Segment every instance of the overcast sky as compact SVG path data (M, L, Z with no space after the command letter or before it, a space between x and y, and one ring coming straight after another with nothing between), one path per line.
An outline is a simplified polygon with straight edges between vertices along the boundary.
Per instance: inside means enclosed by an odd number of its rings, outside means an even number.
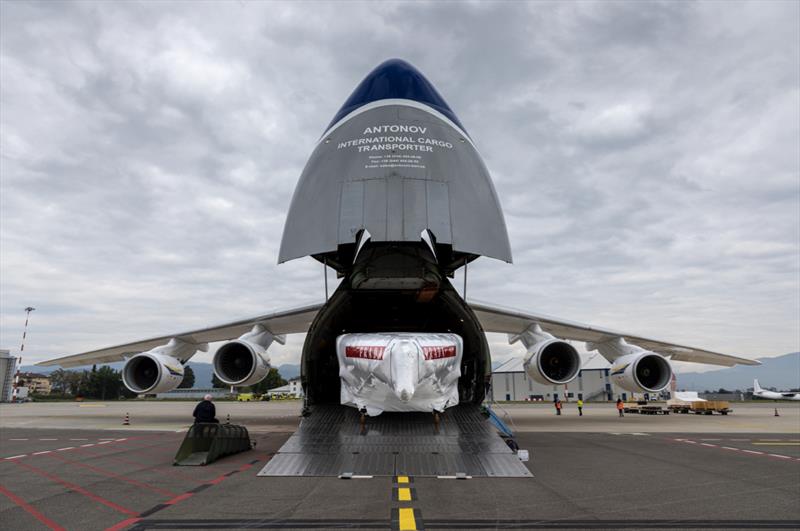
M319 135L358 82L383 59L400 56L418 67L442 93L473 138L491 172L506 216L515 264L483 258L470 267L468 297L747 357L773 356L800 350L800 15L797 2L531 3L285 3L240 1L221 2L0 2L0 143L0 347L18 352L26 306L34 306L24 363L254 315L323 299L322 265L308 258L276 266L281 233L291 193ZM298 363L302 336L271 352L275 363ZM495 361L523 353L499 335L490 336Z

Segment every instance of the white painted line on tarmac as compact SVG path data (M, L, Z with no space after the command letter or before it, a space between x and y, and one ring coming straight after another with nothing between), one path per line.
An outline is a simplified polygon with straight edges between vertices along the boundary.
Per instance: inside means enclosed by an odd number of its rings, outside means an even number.
M648 433L644 433L634 432L630 434L634 436L649 436L649 434Z
M66 447L55 450L58 451L65 451L70 450L76 448L72 446L69 447Z
M108 440L103 440L103 441L96 443L99 445L108 444L114 441Z
M30 439L26 438L11 438L10 441L27 441Z
M41 438L38 440L43 441L55 441L59 439L54 438Z
M694 441L688 440L684 440L683 442L691 444L698 444Z
M80 446L82 447L90 447L96 445L93 443L89 443L91 444L86 444Z
M717 447L717 445L706 443L701 443L702 446L711 447Z
M743 449L742 452L754 454L761 455L765 454L763 452L750 450Z
M115 439L116 442L120 442L125 441L128 439L126 438L121 438L119 439Z
M18 455L4 458L7 460L11 460L20 458L25 457L28 455L26 454L20 454L22 455Z
M68 440L73 441L88 441L88 438L71 438Z
M45 451L41 451L32 453L32 455L39 455L48 454L52 452L52 450L49 450Z
M702 438L699 440L704 441L720 441L723 439L715 438Z
M722 446L721 448L723 449L735 451L739 451L739 449L737 448Z
M789 456L781 455L777 454L767 454L770 456L785 459L793 459Z
M112 438L101 438L98 440L103 441L113 441L116 439Z

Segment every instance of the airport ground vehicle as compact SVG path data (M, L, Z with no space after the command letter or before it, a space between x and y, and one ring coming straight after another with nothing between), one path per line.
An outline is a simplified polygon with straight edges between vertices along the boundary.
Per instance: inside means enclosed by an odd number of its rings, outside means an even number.
M726 415L733 411L730 407L729 401L713 401L701 400L703 401L698 401L682 403L673 403L668 405L668 409L676 413L689 414L689 413L710 415L716 412L722 415Z
M635 402L630 402L624 403L624 412L627 413L651 415L669 415L670 410L659 405L646 401L639 401Z

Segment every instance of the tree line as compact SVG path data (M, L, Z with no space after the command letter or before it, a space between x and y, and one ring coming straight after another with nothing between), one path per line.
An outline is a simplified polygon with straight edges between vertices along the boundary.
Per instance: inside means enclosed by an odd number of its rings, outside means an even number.
M49 378L51 386L51 395L57 395L90 398L104 400L113 400L121 398L132 398L138 396L125 387L122 380L122 372L108 366L97 367L97 365L93 365L92 369L83 371L58 369L49 374ZM184 378L178 388L189 388L193 386L195 381L194 371L187 365L184 369Z
M104 400L115 400L121 398L133 398L138 395L130 391L125 387L122 381L122 372L108 366L98 367L94 365L91 370L70 370L58 369L50 373L51 395L71 396ZM266 393L267 390L282 386L288 383L275 368L271 368L266 378L255 385L237 388L239 392ZM195 375L190 365L185 365L184 370L184 377L178 389L192 388L195 383ZM226 388L230 387L222 382L214 374L211 385L215 388Z

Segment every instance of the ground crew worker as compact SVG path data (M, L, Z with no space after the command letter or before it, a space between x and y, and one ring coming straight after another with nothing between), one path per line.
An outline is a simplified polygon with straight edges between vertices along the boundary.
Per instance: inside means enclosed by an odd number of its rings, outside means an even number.
M561 414L562 404L560 400L561 399L556 399L555 405L556 411L556 413L559 417Z
M215 410L215 406L212 401L212 397L210 394L206 394L201 402L198 403L194 410L193 415L195 419L195 423L219 423L218 419L215 418L216 411Z
M577 401L577 406L579 414L579 416L582 416L583 400L579 398Z
M619 417L624 417L623 411L624 409L624 405L620 397L617 401L616 403L616 407L619 413Z

